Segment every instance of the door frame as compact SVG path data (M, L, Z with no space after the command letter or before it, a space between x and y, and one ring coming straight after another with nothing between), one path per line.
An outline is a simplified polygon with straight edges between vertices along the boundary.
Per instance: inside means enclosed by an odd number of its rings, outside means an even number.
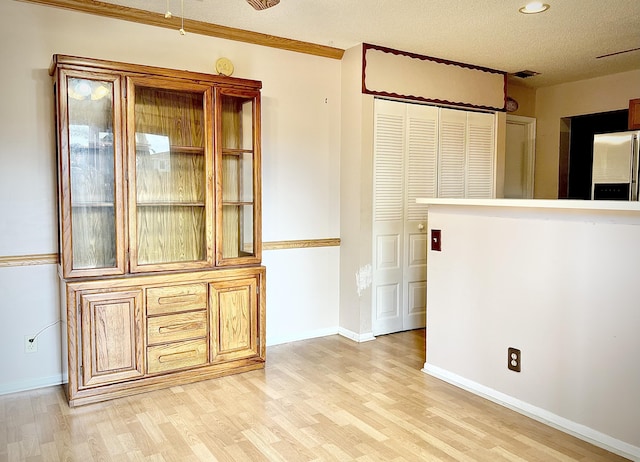
M535 151L536 129L536 119L531 117L506 114L506 124L519 125L523 126L526 132L527 141L525 147L526 168L525 183L526 198L531 200L534 196L534 184L535 162Z

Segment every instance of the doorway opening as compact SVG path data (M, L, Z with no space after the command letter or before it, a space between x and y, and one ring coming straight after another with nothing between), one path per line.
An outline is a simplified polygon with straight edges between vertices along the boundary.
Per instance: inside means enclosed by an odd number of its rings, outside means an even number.
M593 134L624 131L628 129L628 109L615 111L561 118L561 129L559 173L559 182L558 199L580 199L589 200L591 196L593 150Z
M508 114L506 120L506 139L504 185L504 198L524 199L533 198L534 192L535 141L536 131L536 118L517 116Z

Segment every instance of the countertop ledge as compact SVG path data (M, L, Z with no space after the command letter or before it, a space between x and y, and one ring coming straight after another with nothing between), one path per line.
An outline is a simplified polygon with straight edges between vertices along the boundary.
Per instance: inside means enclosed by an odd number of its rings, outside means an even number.
M596 211L611 211L640 212L640 202L616 201L569 200L531 199L459 199L437 198L417 198L415 203L430 205L488 207L532 208L539 209L558 209L573 210Z

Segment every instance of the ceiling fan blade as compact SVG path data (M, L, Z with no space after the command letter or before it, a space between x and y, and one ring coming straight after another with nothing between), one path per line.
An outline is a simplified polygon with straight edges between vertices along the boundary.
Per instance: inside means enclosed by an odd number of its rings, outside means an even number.
M279 0L247 0L247 1L254 9L259 10L263 10L272 7L276 5L281 1Z
M640 50L640 48L632 48L630 49L624 50L610 53L595 57L597 58L595 59L599 59L603 58L617 55L631 52L638 51Z

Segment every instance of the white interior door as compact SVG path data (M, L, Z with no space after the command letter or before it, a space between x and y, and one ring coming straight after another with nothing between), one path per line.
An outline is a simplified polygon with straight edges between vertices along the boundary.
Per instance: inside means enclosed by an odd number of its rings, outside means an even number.
M445 198L465 198L465 173L466 151L466 135L467 113L466 111L442 108L440 111L439 136L439 168L438 197Z
M466 139L467 151L465 174L465 198L495 198L494 187L495 133L495 115L490 113L468 112L467 117L467 135Z
M527 117L507 115L506 132L506 143L504 183L504 198L533 198L535 149L535 119Z
M426 319L427 211L427 207L416 203L417 197L465 197L494 198L495 130L495 115L383 100L375 100L374 120L373 264L372 284L373 322L373 334L377 335L424 327Z
M373 316L372 325L374 336L403 330L403 273L402 252L404 247L403 224L403 199L405 135L405 104L383 100L376 100L374 114L373 220L372 304Z
M407 106L407 121L405 165L405 195L403 269L403 330L425 327L426 319L427 220L427 206L415 203L418 197L436 197L437 191L438 129L438 107L411 104Z

